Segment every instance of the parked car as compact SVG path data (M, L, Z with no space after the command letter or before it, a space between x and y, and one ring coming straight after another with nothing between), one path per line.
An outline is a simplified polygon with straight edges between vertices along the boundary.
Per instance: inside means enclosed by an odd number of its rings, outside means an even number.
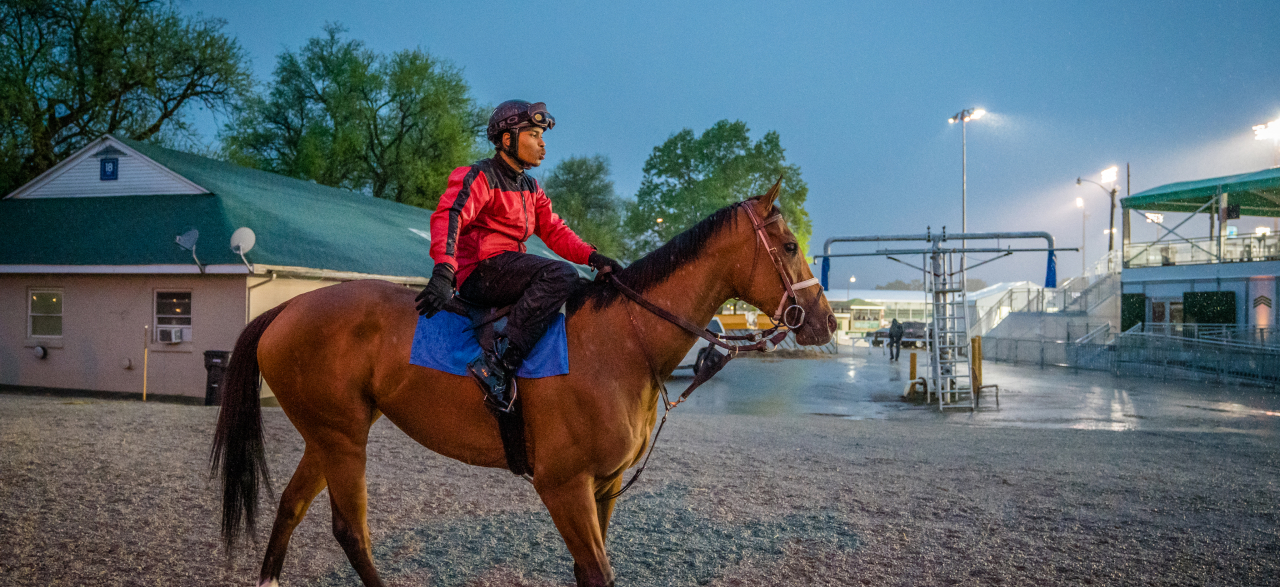
M888 343L889 335L889 328L885 327L872 332L867 332L865 336L871 339L870 346L877 347L883 346Z
M705 354L710 347L710 343L706 340L702 338L698 338L693 347L682 360L678 368L692 368L695 375L699 372L704 360ZM724 334L726 330L718 317L713 317L706 329L717 334Z
M927 348L928 326L923 322L902 322L904 330L903 343L903 348ZM885 327L873 332L869 332L865 335L871 339L871 345L874 347L879 347L888 343L889 335L889 328Z
M923 322L903 322L904 330L904 341L903 346L910 348L927 348L928 326Z

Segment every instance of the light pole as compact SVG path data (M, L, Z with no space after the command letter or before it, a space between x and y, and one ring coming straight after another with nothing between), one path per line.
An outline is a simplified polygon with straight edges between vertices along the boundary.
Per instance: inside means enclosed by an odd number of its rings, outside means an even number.
M1087 214L1084 208L1084 203L1083 198L1077 197L1076 202L1077 207L1081 209L1082 215L1082 242L1081 246L1082 260L1082 278L1086 275L1087 258L1086 248L1087 238L1086 222Z
M1084 181L1095 185L1109 194L1110 198L1110 218L1108 231L1109 237L1109 244L1108 249L1109 253L1114 250L1114 238L1115 230L1114 221L1116 204L1117 188L1114 184L1109 190L1103 183L1115 183L1117 178L1118 170L1118 166L1113 166L1101 172L1101 175L1102 183L1082 179L1084 178L1077 177L1077 185L1081 185Z
M851 307L851 298L850 300L851 292L851 285L846 290L846 301ZM856 276L851 276L849 280L850 285L856 281Z
M978 120L987 114L986 110L979 108L975 109L971 108L962 110L947 121L951 124L958 122L962 123L962 232L967 232L967 122L971 120Z

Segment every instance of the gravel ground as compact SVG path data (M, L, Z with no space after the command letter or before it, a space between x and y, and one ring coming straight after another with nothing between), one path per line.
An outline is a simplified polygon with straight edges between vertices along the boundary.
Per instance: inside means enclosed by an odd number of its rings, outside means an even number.
M849 420L817 416L763 417L674 412L645 478L618 504L608 544L620 585L1280 585L1279 448L1273 435L1255 434L988 428L917 421ZM278 494L267 495L257 544L228 556L218 545L218 494L205 469L216 409L169 404L0 394L0 585L253 585ZM382 420L374 427L369 454L370 519L378 568L391 586L572 585L571 560L531 486L503 471L474 468L433 455ZM294 537L284 574L285 585L356 585L358 581L329 530L328 504L323 494ZM279 409L264 409L268 452L277 492L302 454L302 441Z

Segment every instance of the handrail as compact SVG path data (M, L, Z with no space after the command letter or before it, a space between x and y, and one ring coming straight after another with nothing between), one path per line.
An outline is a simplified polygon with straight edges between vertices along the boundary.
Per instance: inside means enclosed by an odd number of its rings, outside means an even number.
M1111 328L1110 322L1108 322L1095 328L1084 336L1073 342L1080 344L1088 343L1099 334L1105 332L1109 333Z

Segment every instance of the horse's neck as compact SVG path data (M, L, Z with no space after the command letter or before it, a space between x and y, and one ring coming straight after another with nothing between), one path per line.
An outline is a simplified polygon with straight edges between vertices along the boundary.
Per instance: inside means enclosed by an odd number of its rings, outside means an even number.
M653 304L696 325L707 325L717 310L731 295L731 287L727 279L729 272L735 270L721 261L717 263L716 246L708 242L707 252L677 270L663 282L646 290L642 295ZM661 381L670 375L696 341L695 335L645 309L624 296L619 296L617 301L606 312L613 315L609 322L623 325L621 332L613 333L617 336L633 339L641 351L633 360L645 362L648 370Z

